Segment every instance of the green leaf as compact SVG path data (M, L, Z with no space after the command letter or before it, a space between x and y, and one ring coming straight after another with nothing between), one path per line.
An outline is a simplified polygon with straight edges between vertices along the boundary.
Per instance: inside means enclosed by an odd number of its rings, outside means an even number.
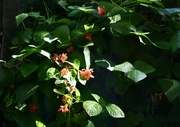
M90 117L99 115L102 111L102 109L101 105L94 101L88 100L89 101L84 101L83 104L83 106L85 110Z
M159 82L164 93L170 102L174 101L177 97L180 97L180 82L176 80L166 79L159 79L158 82Z
M13 75L11 71L7 69L0 69L0 87L6 87L12 84L13 82Z
M61 44L66 46L67 45L71 44L70 43L70 31L68 26L67 25L63 25L58 27L53 31L54 36L58 37L60 41Z
M23 33L22 38L23 41L27 43L30 43L30 41L32 37L32 30L28 28L26 28Z
M103 106L107 104L106 103L103 98L96 94L91 94L97 102Z
M124 62L124 63L117 65L114 66L114 70L117 71L125 72L125 73L130 71L134 68L132 64L128 62Z
M59 70L55 68L49 68L47 71L47 76L50 80L52 78L56 78L56 74L59 74Z
M39 42L45 37L50 34L48 31L36 31L33 36L33 38L35 42Z
M178 63L176 63L173 65L172 72L176 77L180 79L180 70L179 72L180 68L180 64Z
M80 100L80 96L81 96L80 92L76 87L75 92L75 96L76 102L79 102Z
M37 70L38 66L34 64L30 63L32 64L28 63L26 63L22 65L21 70L22 74L25 78L29 76L31 74L36 70Z
M73 62L73 65L76 70L79 70L80 66L80 61L77 59L76 58Z
M112 29L113 30L118 33L121 34L130 34L131 29L132 25L130 22L126 21L118 21L118 22L110 24L110 26Z
M180 30L176 31L172 36L170 42L172 51L174 52L175 51L179 48L180 48Z
M95 126L92 121L88 120L84 122L82 126L83 127L95 127Z
M146 79L146 74L138 70L133 69L133 70L130 71L124 74L128 75L126 76L129 78L136 82L136 83L144 79L145 77Z
M35 122L37 127L46 127L41 121L37 121L37 119Z
M125 116L124 112L117 106L114 104L108 104L106 107L107 110L110 115L115 118L124 118Z
M17 15L16 18L16 22L17 26L22 22L24 22L22 21L28 17L28 14L24 13Z
M23 102L29 98L29 97L33 95L39 86L37 83L33 82L28 82L30 83L26 83L18 85L15 89L15 92L17 101L19 104Z
M110 62L104 59L102 60L95 60L95 63L99 66L103 67L111 71L115 70L114 69L114 67L112 67Z
M61 0L59 0L58 4L63 8L66 10L67 10L66 5L69 5L65 2L67 1Z
M134 66L136 69L141 71L145 73L146 74L154 72L155 70L152 66L142 61L136 61L134 64Z
M91 64L90 53L90 51L88 47L84 47L84 51L83 51L86 65L86 69L89 69Z

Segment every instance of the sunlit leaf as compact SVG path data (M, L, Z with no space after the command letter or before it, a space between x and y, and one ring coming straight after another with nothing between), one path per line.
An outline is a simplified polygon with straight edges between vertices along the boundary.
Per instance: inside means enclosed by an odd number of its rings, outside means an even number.
M112 117L117 118L124 118L125 116L124 112L116 105L114 104L107 104L106 108L108 112Z
M106 103L103 98L96 94L91 94L97 102L103 106L106 104Z
M125 73L130 71L134 68L132 64L128 62L124 62L124 63L117 65L114 66L114 70L117 71L125 72Z
M16 16L16 24L19 25L22 21L23 23L23 19L24 21L28 16L28 14L27 13L23 13Z
M84 47L84 51L83 51L86 65L86 69L89 69L91 64L90 53L90 51L88 47Z
M36 127L47 127L40 121L35 121L36 125Z
M84 101L83 104L83 106L85 110L90 117L99 115L102 111L102 108L100 104L94 101L93 101L87 100L89 101Z
M138 70L132 69L134 70L129 71L126 73L127 77L131 79L135 82L137 83L138 82L142 80L147 77L146 74Z

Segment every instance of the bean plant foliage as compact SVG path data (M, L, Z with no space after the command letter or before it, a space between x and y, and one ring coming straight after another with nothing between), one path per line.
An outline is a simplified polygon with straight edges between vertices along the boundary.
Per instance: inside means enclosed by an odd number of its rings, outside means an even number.
M166 8L164 4L159 0L128 0L94 1L85 2L65 0L49 1L43 0L43 6L39 7L45 9L42 13L31 6L30 11L22 13L16 16L16 20L17 26L22 27L22 31L12 40L11 48L13 52L12 57L9 61L0 60L5 64L0 72L0 109L9 126L30 127L91 127L98 126L106 127L110 126L135 127L137 126L150 127L178 126L180 113L179 107L180 103L180 63L179 59L180 39L180 8ZM56 11L52 12L49 3L53 4L56 8L60 8L60 12ZM30 2L37 2L35 0Z

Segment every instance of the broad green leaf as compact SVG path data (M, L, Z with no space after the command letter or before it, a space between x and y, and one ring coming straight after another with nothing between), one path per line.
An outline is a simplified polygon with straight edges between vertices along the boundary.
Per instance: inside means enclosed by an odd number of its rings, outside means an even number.
M76 102L79 102L80 100L81 95L79 90L76 88L75 91L75 98Z
M37 18L40 17L40 12L32 12L28 13L29 16Z
M176 98L180 96L180 82L176 80L166 79L159 79L158 82L159 82L164 93L170 102L174 101Z
M124 62L124 63L117 65L114 66L114 70L117 71L125 72L125 73L130 71L134 68L132 64L128 62Z
M88 47L84 47L84 50L83 51L86 65L86 69L89 69L91 64L90 53L90 51Z
M1 87L0 90L0 98L3 92L4 92L4 88Z
M47 71L47 77L50 78L56 78L56 76L59 72L59 70L55 68L49 68Z
M118 21L118 22L110 24L110 26L112 29L113 30L118 33L121 34L130 34L131 29L132 25L130 22L126 21Z
M178 63L176 63L173 65L172 72L176 77L180 79L180 70L179 72L180 68L180 64Z
M132 69L134 70L128 71L130 72L125 73L127 77L131 79L135 82L137 83L138 82L144 79L145 77L146 79L146 74L138 70Z
M12 84L13 82L13 73L8 69L0 69L0 87L6 87Z
M19 104L23 102L28 99L28 98L34 94L39 86L37 83L33 82L28 82L30 83L26 83L18 85L15 89L15 92L17 101Z
M90 117L99 115L102 111L102 109L101 105L94 101L88 100L89 101L84 101L83 104L83 106L85 110Z
M170 42L172 51L175 52L179 47L180 49L180 30L176 31L172 36Z
M38 66L36 64L30 63L26 63L22 65L21 68L22 75L26 78L27 77L35 71L37 70Z
M73 62L73 65L76 70L79 70L80 66L80 61L77 59L76 58Z
M36 127L46 127L41 121L37 121L36 119L35 124L36 122Z
M92 121L88 120L86 121L85 121L81 127L95 127L95 126Z
M32 37L32 30L30 28L26 28L23 33L22 38L23 41L27 43L30 43L30 41Z
M107 104L106 103L103 98L96 94L91 94L97 102L103 106Z
M99 66L103 67L111 71L115 70L114 69L114 67L112 67L110 62L104 59L102 60L95 60L95 63Z
M158 42L154 42L154 43L157 47L162 49L169 50L170 46L170 43L166 41L156 41Z
M59 0L58 3L60 6L66 10L67 10L66 5L68 5L65 0Z
M124 112L116 105L114 104L107 104L106 108L108 112L112 117L117 118L124 118L125 116Z
M36 31L33 36L33 38L35 42L39 42L45 37L50 34L48 31Z
M180 8L166 8L166 9L170 14L179 13L180 13Z
M57 27L53 32L52 31L53 35L59 38L61 44L66 46L67 45L71 44L70 43L70 31L68 26L67 25L64 25Z
M146 74L154 72L155 70L152 66L142 61L136 61L134 64L134 66L136 69L141 71L145 73Z
M23 23L23 19L24 21L28 16L28 14L27 13L23 13L16 16L16 21L17 27L22 21Z

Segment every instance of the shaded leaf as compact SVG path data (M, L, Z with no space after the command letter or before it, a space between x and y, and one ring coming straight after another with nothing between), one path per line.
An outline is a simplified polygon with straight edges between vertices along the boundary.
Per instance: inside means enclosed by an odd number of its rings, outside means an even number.
M22 103L23 102L27 99L32 95L33 95L39 86L37 83L33 82L28 82L30 83L25 83L17 86L15 89L16 98L18 103Z
M29 63L25 63L27 64L23 64L21 68L22 75L26 78L27 77L31 74L36 70L37 70L38 66L34 64L30 63L32 64Z
M170 102L174 101L176 98L180 96L180 82L176 80L166 79L159 79L158 82L160 83L161 87L162 88L164 93Z
M152 66L142 61L136 61L134 64L134 66L136 69L141 71L145 73L146 74L154 72L155 70Z
M175 51L179 48L180 48L180 30L176 31L172 36L170 42L172 51L174 52Z

